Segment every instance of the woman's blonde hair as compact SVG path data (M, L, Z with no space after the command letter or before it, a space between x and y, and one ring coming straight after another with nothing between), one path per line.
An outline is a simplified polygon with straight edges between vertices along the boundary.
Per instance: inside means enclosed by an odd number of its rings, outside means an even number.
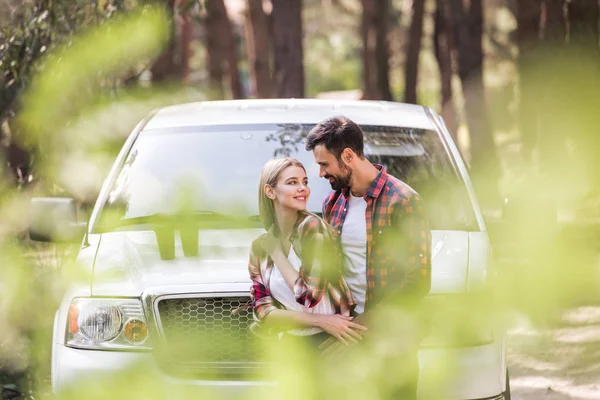
M306 172L305 168L301 162L294 158L284 157L286 158L278 158L269 160L262 168L259 186L259 217L263 226L268 231L274 224L276 229L276 233L278 233L279 229L276 218L273 200L267 196L264 189L265 185L268 185L274 188L276 185L280 174L287 168L291 166L296 166L301 168ZM301 211L302 214L311 215L308 211Z

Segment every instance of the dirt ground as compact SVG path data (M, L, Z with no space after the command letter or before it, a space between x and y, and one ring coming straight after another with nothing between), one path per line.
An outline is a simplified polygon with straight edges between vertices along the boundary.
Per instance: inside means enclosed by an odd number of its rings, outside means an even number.
M511 378L512 396L513 400L531 400L535 399L560 400L568 399L581 400L600 399L600 306L586 306L572 309L564 313L559 324L542 329L534 329L525 317L517 317L514 327L508 331L508 361Z

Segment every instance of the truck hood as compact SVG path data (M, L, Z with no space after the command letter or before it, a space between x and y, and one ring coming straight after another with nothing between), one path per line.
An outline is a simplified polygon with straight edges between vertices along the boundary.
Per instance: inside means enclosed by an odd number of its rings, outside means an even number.
M163 261L160 257L156 237L154 231L133 231L105 233L101 235L94 264L92 280L92 294L96 296L138 296L148 289L163 287L178 287L177 292L194 291L203 286L210 287L250 287L250 280L247 266L250 243L264 231L260 229L217 229L201 231L199 235L199 256L185 258L179 236L175 234L175 259ZM433 231L432 286L431 293L454 293L466 291L469 258L469 233L460 231Z

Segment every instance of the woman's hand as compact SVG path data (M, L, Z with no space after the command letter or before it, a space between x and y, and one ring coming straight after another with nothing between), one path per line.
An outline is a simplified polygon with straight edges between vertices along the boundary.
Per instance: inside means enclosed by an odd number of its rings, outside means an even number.
M316 325L343 343L347 345L351 343L358 343L358 340L362 340L362 336L368 329L364 326L353 322L353 317L348 317L337 314L333 315L314 315L317 317L317 321Z

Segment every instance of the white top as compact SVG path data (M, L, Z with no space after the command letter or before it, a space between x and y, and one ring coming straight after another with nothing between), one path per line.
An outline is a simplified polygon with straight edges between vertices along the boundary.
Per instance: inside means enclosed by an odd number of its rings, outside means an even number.
M276 265L274 265L271 271L268 284L272 297L282 304L288 310L310 313L329 315L335 314L335 309L327 293L324 294L318 304L311 308L307 308L296 301L294 292L289 287ZM292 245L288 256L288 260L295 270L298 272L302 263L300 259L296 254ZM291 330L288 332L295 335L312 335L323 331L321 328L313 327L311 328ZM262 273L265 274L264 268Z
M367 204L363 197L355 197L351 193L347 205L347 212L342 229L341 238L341 244L345 262L344 277L357 303L355 310L359 314L364 312L367 284L366 271L367 249L367 235L366 212Z

